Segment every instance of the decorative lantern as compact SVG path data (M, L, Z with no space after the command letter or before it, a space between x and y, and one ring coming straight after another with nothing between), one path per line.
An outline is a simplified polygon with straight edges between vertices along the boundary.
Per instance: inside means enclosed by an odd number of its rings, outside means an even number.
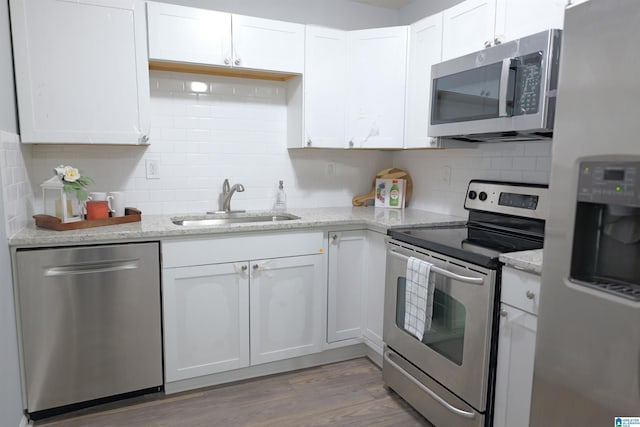
M41 184L43 199L43 208L45 214L59 218L64 223L76 222L82 220L79 202L75 194L71 194L64 191L64 187L61 176L55 175Z

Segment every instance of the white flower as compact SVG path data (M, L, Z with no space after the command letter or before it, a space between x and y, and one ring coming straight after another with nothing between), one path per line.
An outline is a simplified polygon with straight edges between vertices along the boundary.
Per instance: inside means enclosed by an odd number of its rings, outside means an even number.
M73 182L77 181L80 177L80 174L77 168L74 168L70 166L66 166L64 169L64 174L63 179L68 182Z

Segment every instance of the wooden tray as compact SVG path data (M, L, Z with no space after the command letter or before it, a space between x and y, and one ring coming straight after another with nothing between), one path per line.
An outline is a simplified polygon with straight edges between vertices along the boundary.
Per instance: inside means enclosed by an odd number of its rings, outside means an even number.
M61 219L48 215L41 214L32 216L34 217L36 226L58 231L62 231L80 229L104 226L128 223L137 222L141 221L141 211L134 208L125 208L125 216L121 217L112 217L104 219L90 220L84 220L76 222L66 223L62 223Z

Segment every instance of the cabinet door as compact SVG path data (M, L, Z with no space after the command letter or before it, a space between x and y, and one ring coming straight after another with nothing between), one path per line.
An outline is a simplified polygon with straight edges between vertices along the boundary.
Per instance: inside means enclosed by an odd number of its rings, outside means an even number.
M250 298L251 338L251 364L253 365L315 353L320 350L322 342L322 326L323 294L324 290L322 268L322 254L295 257L252 261L250 266L251 274Z
M492 43L494 39L495 17L495 0L466 0L459 4L443 11L443 26L442 59L446 60L484 49L486 43Z
M329 343L352 338L360 338L362 334L362 316L363 284L365 280L365 273L366 231L362 230L329 233L329 252L327 337Z
M21 140L30 143L72 143L147 144L149 91L144 4L141 0L78 0L74 1L52 0L10 0Z
M280 21L271 20L234 14L232 18L233 65L242 68L258 69L302 74L304 69L304 25Z
M147 2L149 50L149 60L156 60L214 65L231 65L231 14L227 13L161 3Z
M414 148L435 147L435 140L427 136L427 131L430 118L431 90L431 66L441 61L442 57L442 12L412 24L410 28L407 80L406 129L404 143L404 148Z
M346 92L347 32L323 27L306 26L306 34L304 86L305 146L328 148L343 148L347 146L345 134Z
M165 378L167 382L175 381L249 366L249 288L248 262L165 269L163 271L163 304L164 310Z
M372 231L367 231L367 257L364 287L364 304L365 308L364 327L364 335L368 344L380 354L382 354L383 343L382 339L385 283L386 275L386 249L385 234L379 233Z
M496 390L494 422L494 427L528 426L532 389L537 321L537 317L531 314L502 303L499 332L498 354L496 380Z
M350 148L399 148L403 147L407 41L408 28L403 26L352 31L348 35L348 66L347 137Z
M503 42L512 40L552 28L563 28L564 12L566 4L566 0L497 0L496 7L496 25L495 36Z

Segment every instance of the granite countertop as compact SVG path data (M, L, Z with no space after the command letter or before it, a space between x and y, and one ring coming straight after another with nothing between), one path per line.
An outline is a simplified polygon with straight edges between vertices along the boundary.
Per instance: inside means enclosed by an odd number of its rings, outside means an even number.
M540 275L542 270L543 256L543 249L533 250L509 253L501 254L499 260L508 266L527 271Z
M32 224L9 239L9 246L40 246L103 242L109 241L150 239L245 232L274 231L337 226L361 226L384 233L388 228L436 224L447 224L465 222L467 218L408 208L402 210L367 207L336 207L334 208L317 208L289 209L285 212L301 217L300 219L278 222L242 223L207 226L180 226L172 223L170 218L190 216L187 214L163 215L142 215L142 221L132 223L65 231L56 231L38 228ZM266 213L263 211L254 213Z

